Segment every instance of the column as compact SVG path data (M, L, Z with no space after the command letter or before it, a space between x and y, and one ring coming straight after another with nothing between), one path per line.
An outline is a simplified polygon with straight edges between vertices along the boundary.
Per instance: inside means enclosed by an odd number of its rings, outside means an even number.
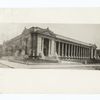
M68 56L70 59L70 45L69 43L68 50Z
M86 58L88 58L88 49L86 47Z
M87 58L86 53L86 47L85 50L85 58Z
M81 58L81 47L79 47L79 58Z
M75 45L73 45L74 51L73 56L75 59Z
M78 58L78 46L76 46L76 58Z
M80 48L80 59L81 57L81 46Z
M90 57L90 47L89 49L89 59Z
M74 58L74 45L72 45L72 58Z
M84 58L84 47L82 47L82 58Z
M82 46L82 59L84 58L84 54L83 53L84 53L83 48Z
M94 58L96 58L96 49L94 49Z
M90 54L89 51L89 47L88 49L88 59Z
M82 56L81 54L82 50L80 46L80 48L80 59Z
M41 47L42 49L42 56L44 56L44 51L43 53L44 45L44 38L42 38L42 43L41 41L42 45Z
M85 59L85 48L83 48L83 56Z
M91 48L91 58L93 58L93 48Z
M67 44L65 44L65 58L67 55Z
M50 41L50 49L49 47L50 52L50 56L54 56L55 54L55 40L53 39L48 41Z
M73 45L71 43L71 59L73 56Z
M86 58L86 49L84 47L84 58Z
M56 52L56 40L54 43L54 56ZM52 47L51 46L51 48L52 48Z
M64 55L64 43L62 43L62 58Z
M85 47L84 49L84 59L85 57Z
M86 59L87 57L87 47L86 49Z
M81 58L83 58L83 47L81 47Z
M60 57L60 42L58 42L58 54Z
M87 49L87 59L88 57L88 47Z
M81 59L83 57L82 52L83 52L83 48L81 46Z
M69 47L67 43L67 56L68 58Z
M42 55L42 51L41 53L42 49L42 39L39 35L37 38L37 56ZM30 48L28 52L29 54L30 56L31 54L31 50ZM29 41L30 41L30 40L29 39Z
M51 42L53 41L49 40L49 57L51 54Z
M89 54L88 49L87 47L87 58L89 58Z
M78 46L75 46L75 58L78 58Z
M78 45L78 58L80 58L80 47Z

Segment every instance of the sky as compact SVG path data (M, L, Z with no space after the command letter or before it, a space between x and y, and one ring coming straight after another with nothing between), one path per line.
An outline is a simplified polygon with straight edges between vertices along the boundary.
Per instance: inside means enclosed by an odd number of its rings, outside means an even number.
M64 36L79 40L84 42L96 44L99 49L100 47L100 7L65 7L59 8L61 7L55 8L39 8L40 7L36 8L0 8L0 42L2 45L3 41L4 41L8 40L22 33L22 32L25 27L28 28L32 27L33 26L44 28L50 27L49 28L50 30L57 34L64 35Z
M51 24L44 23L38 24L40 23L0 23L0 44L4 43L2 42L5 41L17 36L17 35L21 34L25 27L27 28L34 27L32 26L37 27L45 28L49 27L50 30L57 34L61 35L75 39L88 43L92 43L97 45L98 48L100 48L100 24L65 24L53 23L55 24L51 23Z

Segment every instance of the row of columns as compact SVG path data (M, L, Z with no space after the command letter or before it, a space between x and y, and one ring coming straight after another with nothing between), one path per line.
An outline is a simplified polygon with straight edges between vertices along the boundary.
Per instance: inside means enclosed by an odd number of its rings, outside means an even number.
M72 58L90 58L90 49L86 47L83 47L79 45L66 43L60 42L57 41L56 44L56 51L58 55L58 56Z

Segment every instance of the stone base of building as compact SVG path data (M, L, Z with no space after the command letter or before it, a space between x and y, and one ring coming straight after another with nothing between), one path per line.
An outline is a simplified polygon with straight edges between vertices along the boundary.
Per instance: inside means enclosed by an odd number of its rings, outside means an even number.
M45 57L45 59L40 58L36 58L36 59L33 57L24 58L22 57L6 56L1 58L3 58L3 59L18 63L27 64L37 64L44 63L42 64L46 63L44 64L49 63L60 63L73 64L100 64L100 60L92 59L77 59L73 58L75 59L71 58L72 59L64 58L63 59L60 57L54 57L56 56L52 57Z

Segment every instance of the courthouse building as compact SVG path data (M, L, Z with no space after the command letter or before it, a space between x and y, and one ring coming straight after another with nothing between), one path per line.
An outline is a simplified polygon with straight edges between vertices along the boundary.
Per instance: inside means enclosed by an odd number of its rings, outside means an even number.
M90 44L80 41L70 38L66 37L56 34L49 29L50 28L43 29L39 27L32 27L28 29L26 27L23 31L22 34L14 38L3 43L3 55L6 56L12 56L23 57L25 56L35 58L45 59L49 58L53 59L95 59L96 57L96 45L92 44Z

